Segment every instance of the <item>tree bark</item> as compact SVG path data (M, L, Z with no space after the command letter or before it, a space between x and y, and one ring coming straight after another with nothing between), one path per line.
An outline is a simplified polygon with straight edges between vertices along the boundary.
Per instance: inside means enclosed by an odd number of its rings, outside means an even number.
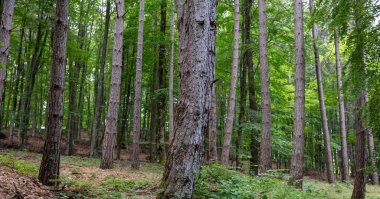
M132 163L131 167L134 169L139 169L140 165L139 155L140 151L141 117L141 80L142 72L143 40L144 18L144 8L145 0L140 0L139 21L138 33L137 50L136 70L135 83L135 97L134 108L133 141L132 159Z
M65 64L66 66L66 46L68 23L68 9L69 5L68 0L56 0L56 14L53 37L52 60L52 64L50 84L50 93L48 105L47 133L45 139L44 150L39 172L38 178L43 185L52 185L57 184L57 181L51 181L58 179L59 175L60 159L60 145L62 121L63 116L64 102Z
M223 147L221 160L222 164L227 165L229 164L229 154L233 128L233 123L235 110L236 92L237 73L238 67L238 60L239 54L238 50L239 44L239 0L234 0L234 28L233 61L231 69L231 73L230 92L228 108L227 114L227 118L225 130Z
M9 53L10 41L10 37L12 30L12 19L14 10L15 0L5 0L4 2L2 16L1 14L0 33L0 110L1 108L3 103L5 76L6 69Z
M376 165L376 161L375 148L373 134L371 127L368 131L368 141L369 161L374 170L371 174L371 183L374 185L379 185L379 178Z
M262 119L261 124L262 122L261 143L261 150L260 161L261 167L260 172L265 172L271 168L271 116L270 97L268 69L267 36L266 13L266 4L265 0L259 0L259 40L260 62L260 70L261 92L261 109Z
M94 114L92 130L91 138L90 155L91 156L96 156L97 150L98 145L97 147L98 133L98 129L99 123L101 116L103 103L104 89L104 70L106 58L108 41L108 37L110 18L110 10L111 4L110 0L107 0L106 10L105 25L103 40L101 59L99 75L97 89L97 95L95 98L95 103Z
M213 82L211 87L211 105L209 114L208 119L208 157L210 162L216 161L218 160L217 153L217 132L216 109L216 101L215 80L216 82L215 75L215 60L216 52L215 48L216 48L215 44L216 36L216 23L212 23L212 22L216 22L217 12L217 5L216 1L212 1L212 4L210 8L210 17L211 19L209 31L209 42L208 46L209 58L208 57L209 65L212 69L213 68L212 74L212 78ZM214 5L215 2L215 7Z
M334 183L335 181L332 156L330 144L330 133L329 131L325 104L323 84L322 77L322 68L319 58L319 50L316 41L318 38L317 31L317 27L313 20L312 25L312 31L313 43L315 62L317 81L320 110L322 122L323 133L324 139L324 143L326 159L327 179L329 183ZM309 4L310 12L313 16L314 10L314 5L313 0L309 0Z
M174 136L168 152L168 157L163 178L161 194L160 192L157 198L192 198L196 174L202 162L203 136L207 132L208 115L210 110L211 98L213 66L209 62L209 44L216 41L210 41L210 24L216 23L215 18L210 17L210 13L214 12L216 7L216 0L208 1L202 0L196 3L192 1L177 0L179 47L180 90L179 101L177 107Z
M303 19L302 0L294 0L294 12L295 34L295 89L294 112L294 126L293 135L292 152L290 174L291 172L291 179L290 184L298 188L302 188L303 169L304 159L304 147L305 107L305 53L304 42L303 23Z
M334 34L335 56L336 62L337 84L338 89L339 111L339 124L340 128L341 146L342 168L342 181L349 181L349 174L348 172L349 168L348 159L347 138L346 127L345 110L345 106L343 90L342 75L342 71L340 57L339 33L337 28L334 28Z
M173 139L174 129L174 109L173 90L173 84L174 74L173 70L174 60L174 14L174 0L171 0L171 14L170 37L170 43L171 41L170 50L170 56L169 75L169 143L171 143Z
M116 0L116 16L114 28L115 28L114 35L114 45L112 63L112 73L110 87L110 92L108 109L105 132L102 147L102 156L100 168L103 169L108 169L112 168L114 151L116 139L117 127L118 116L120 96L121 71L122 69L123 45L123 30L124 4L124 0Z

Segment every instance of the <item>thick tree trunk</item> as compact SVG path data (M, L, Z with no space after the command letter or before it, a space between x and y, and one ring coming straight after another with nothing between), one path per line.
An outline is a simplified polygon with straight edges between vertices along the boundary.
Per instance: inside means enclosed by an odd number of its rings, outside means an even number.
M169 75L169 143L171 143L173 139L174 129L174 108L173 91L174 71L173 73L174 63L174 15L174 0L171 0L171 14L170 37L170 43L171 41L170 50L170 56Z
M102 147L102 156L100 168L103 169L108 169L112 168L114 151L116 139L117 127L118 116L120 96L121 71L122 69L123 45L123 28L124 6L124 0L116 0L116 16L114 28L114 45L112 63L112 73L110 85L110 90L108 110L107 116L106 125Z
M356 141L355 146L356 150L355 161L355 174L354 187L351 199L364 199L365 197L365 183L366 185L365 178L364 170L365 166L365 127L364 127L362 119L363 115L362 110L361 110L365 103L365 94L363 91L358 98L356 103L355 110L355 121Z
M346 129L345 108L343 90L342 75L342 71L340 57L339 33L337 28L334 28L334 35L335 55L336 63L337 83L338 89L339 111L339 122L340 128L341 146L342 168L342 181L347 181L349 180L349 176L348 172L349 168L348 161L347 137Z
M327 117L325 104L323 84L322 77L322 68L319 58L319 50L316 41L318 38L317 31L317 27L313 20L312 29L313 45L314 51L315 63L317 80L320 109L321 116L322 122L323 133L324 139L324 143L326 159L327 179L329 183L334 183L335 181L332 156L330 144L330 133L329 131ZM313 0L309 0L309 5L310 11L313 15L314 9L314 5Z
M141 117L141 84L142 72L143 40L144 18L144 8L145 0L140 0L139 21L138 33L137 50L136 70L135 83L135 100L134 104L133 135L133 140L132 159L132 163L131 167L134 169L139 169L140 165L139 155L140 151Z
M261 109L262 119L261 124L262 122L261 143L261 153L260 160L261 168L260 172L265 172L271 168L271 117L270 98L268 69L267 40L266 10L266 4L265 0L259 0L259 40L260 62L260 70L261 92Z
M215 11L216 5L216 0L206 1L202 0L196 4L192 1L177 0L179 44L180 93L177 107L174 138L169 148L167 161L162 184L162 192L158 194L158 198L192 198L196 174L202 162L203 136L207 132L208 115L210 110L211 98L213 66L209 62L209 43L214 44L215 41L210 41L210 25L216 23L215 18L211 17L211 13Z
M110 12L111 4L110 0L107 0L106 10L105 25L103 39L102 50L100 68L97 88L97 96L95 96L95 103L94 114L92 130L91 138L90 155L91 156L96 156L97 154L97 148L100 146L97 146L98 134L99 121L100 121L102 111L104 91L104 70L106 58L108 42L108 37L110 18Z
M235 111L236 91L236 87L238 67L238 63L239 51L238 53L239 41L239 0L234 0L234 28L233 61L231 69L231 74L230 91L228 108L227 115L227 119L225 129L224 140L221 160L222 164L227 165L229 165L229 158L230 146L232 135L233 127L233 123Z
M65 76L66 54L66 46L68 23L68 9L69 5L68 0L56 0L56 14L53 37L52 60L52 64L50 84L50 93L48 106L47 132L46 136L43 155L40 167L38 179L45 185L52 185L57 184L57 181L51 181L53 180L57 180L59 176L60 160L60 145L62 121L64 105L64 90Z
M4 2L2 16L1 14L0 33L0 110L1 108L3 103L4 87L5 75L9 52L10 42L10 37L12 29L12 19L14 10L15 0L5 0Z
M295 34L295 89L294 112L294 124L292 149L291 166L290 171L291 175L291 179L290 184L298 188L302 188L303 169L304 159L304 147L305 107L305 53L304 42L303 23L303 19L302 0L294 0L294 12Z

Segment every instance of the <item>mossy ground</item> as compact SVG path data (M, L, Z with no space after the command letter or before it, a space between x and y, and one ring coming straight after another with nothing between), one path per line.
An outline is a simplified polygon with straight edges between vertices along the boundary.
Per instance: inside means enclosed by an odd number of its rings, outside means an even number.
M98 167L100 163L99 158L91 158L75 156L61 156L61 171L60 186L55 188L45 188L53 193L56 198L154 198L158 191L161 177L163 170L163 166L159 164L149 163L143 163L140 170L131 170L128 162L116 160L113 169L102 170ZM253 177L247 174L227 169L220 165L216 164L211 166L203 166L198 175L195 187L195 198L287 198L291 199L302 198L310 198L315 199L319 198L338 199L350 198L352 191L352 185L348 183L342 183L338 182L332 185L325 182L308 179L304 179L304 190L298 190L287 185L288 175L280 171L273 171L267 174ZM0 166L1 170L7 170L31 178L37 178L41 154L22 151L7 150L0 153ZM367 185L367 189L366 198L375 199L380 199L380 186ZM29 190L25 190L27 194Z

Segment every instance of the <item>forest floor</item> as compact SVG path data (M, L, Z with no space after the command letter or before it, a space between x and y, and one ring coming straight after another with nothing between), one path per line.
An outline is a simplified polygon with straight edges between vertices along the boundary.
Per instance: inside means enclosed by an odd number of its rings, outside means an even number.
M157 163L148 163L143 160L140 170L130 170L130 163L124 155L121 160L115 160L113 169L105 170L99 169L100 162L100 158L89 158L81 155L82 151L78 150L79 154L75 156L61 156L60 185L56 187L46 187L41 185L37 179L39 166L42 155L41 153L33 152L21 151L13 149L7 149L0 145L0 198L10 198L18 194L30 199L41 198L154 198L159 190L159 186L164 167ZM298 190L288 186L287 183L289 176L284 170L274 170L267 174L254 177L244 173L228 169L217 164L212 166L205 166L200 170L196 182L194 194L195 198L287 198L291 199L296 198L311 198L309 199L322 198L341 199L350 198L352 191L352 185L349 183L342 183L338 182L332 185L325 182L312 179L306 177L303 190ZM367 189L366 198L375 199L380 199L380 186L367 185ZM0 142L4 144L4 139ZM146 157L142 156L142 160Z

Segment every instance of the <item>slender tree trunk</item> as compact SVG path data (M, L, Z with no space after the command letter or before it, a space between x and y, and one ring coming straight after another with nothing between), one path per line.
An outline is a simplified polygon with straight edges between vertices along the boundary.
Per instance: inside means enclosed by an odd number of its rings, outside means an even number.
M157 149L159 158L159 162L162 163L165 161L166 157L165 134L165 114L166 98L166 94L162 92L160 92L158 100L158 138L159 144ZM163 43L163 38L160 39L159 50L159 63L158 74L159 80L158 78L159 89L161 90L165 89L166 85L166 68L165 70L166 58L165 60L166 48L164 41ZM165 37L166 27L166 12L167 4L166 0L161 1L161 18L160 31L162 36Z
M104 70L106 58L108 42L108 37L110 18L110 10L111 4L110 0L107 0L106 4L106 10L105 25L103 39L102 51L99 75L97 89L97 95L95 98L95 103L94 114L92 130L91 138L90 155L91 156L96 156L97 149L97 145L98 135L98 128L100 124L99 123L101 117L102 109L104 99Z
M303 19L302 0L294 0L294 12L295 34L295 89L294 112L294 125L292 149L291 166L290 171L291 175L291 179L290 184L298 188L302 188L303 169L304 159L304 144L305 110L305 53L304 42L303 23Z
M118 116L120 96L121 71L122 69L123 45L123 30L124 4L124 0L116 0L116 16L114 28L115 28L114 35L114 44L112 64L112 74L110 86L110 91L108 111L107 115L106 126L102 147L102 156L100 168L104 169L108 169L112 168L114 151L116 139L117 127Z
M23 54L23 44L25 32L25 27L26 19L23 19L22 27L21 29L20 36L20 40L18 52L17 63L16 80L14 87L14 93L12 101L12 110L10 122L9 138L8 143L10 145L12 145L13 139L13 132L15 125L15 119L17 108L17 97L19 94L19 86L21 79L21 74L23 69L24 71L24 61L22 60Z
M208 43L209 59L208 57L209 65L212 69L213 67L212 79L213 81L211 91L211 105L209 114L208 119L208 157L210 162L216 161L218 160L217 153L217 132L216 109L216 103L215 82L216 82L215 75L215 60L216 52L215 48L216 48L215 44L216 36L216 23L212 22L216 22L217 12L217 5L216 1L212 1L212 4L210 8L210 19L211 19L209 31L209 45ZM215 2L215 7L214 5Z
M374 170L371 174L371 183L374 185L379 185L379 178L376 165L376 161L375 148L373 134L371 127L368 131L368 145L369 157L369 161Z
M247 74L245 65L243 64L241 64L240 79L240 104L239 119L238 117L239 122L238 137L236 145L236 167L238 168L242 166L241 164L240 151L242 147L243 135L243 130L242 126L244 122L245 118L246 95L247 86L246 85Z
M260 155L261 172L265 172L271 168L271 116L270 97L268 69L267 36L266 13L266 4L265 0L259 0L259 40L260 62L260 70L261 92L261 111L262 119L261 124L262 122L261 143L261 157Z
M173 91L174 71L173 73L174 57L174 9L174 0L171 0L171 12L170 17L171 15L170 35L170 43L171 41L170 50L170 56L169 75L169 143L171 143L173 139L174 129L174 108Z
M238 56L239 38L239 0L234 0L234 40L233 61L231 69L231 73L230 92L228 108L226 125L225 130L223 148L221 160L222 164L227 165L229 164L229 156L230 146L232 135L234 115L235 111L236 89L237 76L238 64L238 60L239 54Z
M1 14L0 33L0 108L2 107L3 101L5 77L6 68L8 59L10 43L10 37L12 30L12 19L14 10L15 0L5 0L4 2L2 16Z
M156 130L156 123L157 125L156 119L157 105L156 100L156 96L155 94L157 85L157 66L156 55L155 57L155 61L153 65L152 88L151 86L151 103L150 122L150 138L149 153L150 153L149 157L151 162L157 161L156 160L156 142L155 135L157 131ZM157 32L157 25L158 21L157 12L155 14L155 18L153 30L156 34ZM154 45L154 50L156 53L157 46L158 45Z
M344 101L342 77L342 71L340 57L339 33L337 28L334 28L334 35L335 55L336 63L337 83L338 89L339 111L339 123L340 127L341 145L342 168L342 181L347 181L349 180L349 176L348 172L349 168L348 161L347 137L346 129L345 108Z
M132 163L131 167L134 169L139 169L140 165L139 155L140 151L141 117L141 80L142 72L143 40L144 18L144 8L145 0L140 0L139 21L138 33L137 52L136 70L135 83L135 96L134 111L133 140Z
M189 1L177 0L179 44L180 93L177 107L174 137L169 149L162 185L162 192L158 194L158 198L192 198L196 173L202 163L203 137L207 130L208 117L210 109L211 101L212 81L213 67L210 63L209 44L214 44L215 41L210 41L215 38L210 36L210 24L216 24L215 17L210 17L215 10L216 6L216 1L198 1L200 6L194 9L195 2Z
M53 45L52 52L52 64L50 84L50 93L48 105L47 133L45 139L44 150L39 172L38 178L43 185L52 185L57 184L57 181L51 181L53 180L57 180L59 176L60 160L60 145L62 121L64 105L64 90L65 76L66 54L66 46L68 22L68 10L69 4L68 0L56 0L56 15L54 27Z
M317 31L317 27L313 21L312 27L313 47L314 49L315 63L317 80L320 109L322 124L324 140L326 159L327 179L329 183L334 183L335 181L332 156L330 144L330 133L329 131L326 110L324 97L324 93L322 77L322 68L321 64L319 60L319 50L316 41L318 38ZM314 5L313 0L309 0L309 3L310 13L314 14Z

